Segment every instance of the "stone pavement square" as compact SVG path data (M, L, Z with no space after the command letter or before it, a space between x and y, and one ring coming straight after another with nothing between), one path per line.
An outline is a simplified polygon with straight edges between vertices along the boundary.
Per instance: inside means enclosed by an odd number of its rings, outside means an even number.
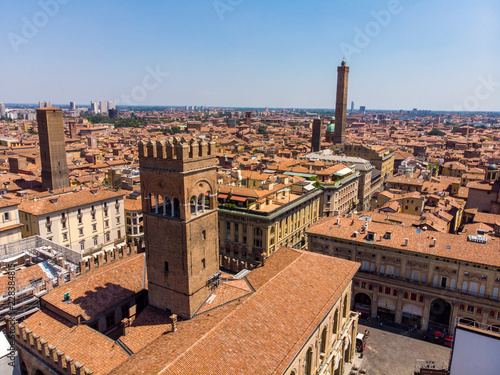
M385 326L380 327L376 322L367 322L361 319L358 328L358 333L363 333L367 328L370 332L364 353L361 358L360 353L356 353L353 363L360 369L367 369L366 375L414 375L416 359L436 361L436 364L443 363L448 367L451 352L450 348L440 345L428 342L423 340L423 334L416 332L408 332Z

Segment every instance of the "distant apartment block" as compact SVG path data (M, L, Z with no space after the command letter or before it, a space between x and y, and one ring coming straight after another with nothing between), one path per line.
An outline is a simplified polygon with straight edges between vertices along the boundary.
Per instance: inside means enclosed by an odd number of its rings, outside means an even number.
M20 240L22 238L21 231L21 227L24 225L20 223L18 207L19 202L15 200L0 199L0 245L6 244L11 242Z
M119 246L126 243L124 205L124 193L106 189L85 190L54 195L34 200L25 200L19 205L20 221L23 225L22 230L23 237L37 235L68 247L85 255Z

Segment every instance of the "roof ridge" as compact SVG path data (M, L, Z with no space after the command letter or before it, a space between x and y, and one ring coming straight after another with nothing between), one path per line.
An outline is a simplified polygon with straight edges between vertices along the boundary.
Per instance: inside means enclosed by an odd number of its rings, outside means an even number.
M348 277L352 272L353 268L356 268L356 271L354 271L354 273L356 272L359 267L359 264L357 264L351 261L353 263L354 263L350 269L349 270L345 275L341 283L339 283L328 299L320 309L313 319L311 321L307 327L303 330L306 331L315 321L316 317L320 315L324 308L324 307L328 305L338 290L343 283ZM303 342L301 349L306 345L309 340L305 341L299 338L296 342L295 344L300 341ZM286 357L284 357L282 361L281 361L273 372L274 373L276 373L276 371L283 362ZM340 258L330 257L337 262ZM335 308L335 305L333 305L329 311L330 311ZM293 345L288 352L292 351L293 347ZM308 336L310 336L315 332L313 332ZM316 254L316 253L311 252L311 254ZM322 255L324 254L318 254L318 255ZM322 321L325 318L323 317ZM327 315L329 314L325 314L325 316Z
M203 335L195 342L184 352L174 360L161 370L158 374L162 374L169 368L176 363L181 359L185 357L187 353L191 351L196 345L212 332L216 329L222 324L231 316L237 312L243 305L242 303L230 312L207 332ZM298 259L302 257L305 254L301 253L299 257L296 258L291 262L284 268L282 270L272 277L263 285L257 290L249 295L252 296L258 293L272 280L278 275L282 273L286 269ZM297 249L289 249L292 250L297 252Z

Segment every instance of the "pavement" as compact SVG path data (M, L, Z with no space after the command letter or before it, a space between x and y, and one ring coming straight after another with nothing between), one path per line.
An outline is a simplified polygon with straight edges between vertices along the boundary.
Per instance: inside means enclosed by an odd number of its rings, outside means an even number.
M416 331L407 331L384 325L380 326L380 323L375 320L367 321L364 319L359 319L358 332L363 333L367 328L369 331L369 335L366 341L366 347L364 353L356 353L353 362L353 368L366 369L366 375L413 375L415 370L416 359L433 361L437 364L441 363L448 367L451 351L451 349L442 345L431 343L423 340L423 333ZM346 369L345 375L351 374L351 366ZM354 370L352 373L358 374L358 371Z

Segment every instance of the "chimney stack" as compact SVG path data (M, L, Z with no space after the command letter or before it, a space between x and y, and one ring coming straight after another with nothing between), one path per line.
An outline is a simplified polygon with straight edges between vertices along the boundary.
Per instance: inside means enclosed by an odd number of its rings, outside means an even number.
M123 336L126 336L130 331L130 319L128 318L123 318L125 319L121 320L123 332Z
M405 242L404 246L408 246L409 240L408 238L405 238Z
M170 317L172 324L172 332L178 331L177 330L177 316L176 314L172 314Z

